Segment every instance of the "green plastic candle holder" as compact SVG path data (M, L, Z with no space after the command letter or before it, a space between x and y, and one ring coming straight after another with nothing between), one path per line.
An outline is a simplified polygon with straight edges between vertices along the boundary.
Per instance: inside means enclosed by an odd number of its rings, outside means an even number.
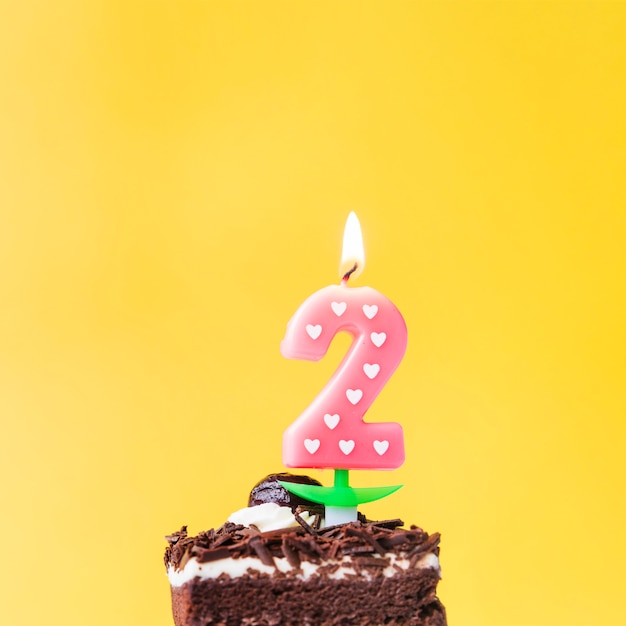
M335 469L334 486L309 485L283 481L279 483L287 490L293 494L319 504L323 504L327 507L356 507L357 505L378 500L390 495L400 489L403 485L357 488L349 486L349 469Z

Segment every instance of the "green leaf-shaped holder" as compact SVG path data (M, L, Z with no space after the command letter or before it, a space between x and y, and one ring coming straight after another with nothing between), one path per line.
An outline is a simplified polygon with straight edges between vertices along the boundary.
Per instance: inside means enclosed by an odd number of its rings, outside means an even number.
M298 496L319 504L332 507L354 507L361 504L381 499L393 493L402 487L402 485L362 488L354 488L349 486L349 470L337 469L335 473L335 481L332 487L302 484L284 481L280 481L281 485L288 491Z

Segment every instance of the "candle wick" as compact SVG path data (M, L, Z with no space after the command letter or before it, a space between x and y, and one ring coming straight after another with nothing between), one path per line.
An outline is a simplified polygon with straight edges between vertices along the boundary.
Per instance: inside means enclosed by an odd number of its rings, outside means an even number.
M342 281L346 284L349 279L351 274L357 270L358 265L356 262L353 267L347 272L344 275Z

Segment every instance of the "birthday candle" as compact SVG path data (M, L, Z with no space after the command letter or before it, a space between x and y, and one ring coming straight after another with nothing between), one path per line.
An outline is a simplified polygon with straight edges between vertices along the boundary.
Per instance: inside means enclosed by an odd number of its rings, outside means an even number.
M401 314L388 298L370 287L349 287L349 278L357 275L363 268L362 240L357 219L352 213L346 226L341 268L343 279L340 284L327 286L313 294L303 302L289 323L281 347L282 354L288 358L319 360L326 354L332 340L339 331L346 331L354 337L350 348L333 376L305 411L286 429L283 439L283 462L288 467L348 469L395 469L404 462L404 447L402 427L394 422L364 422L363 417L403 358L407 343L406 325Z

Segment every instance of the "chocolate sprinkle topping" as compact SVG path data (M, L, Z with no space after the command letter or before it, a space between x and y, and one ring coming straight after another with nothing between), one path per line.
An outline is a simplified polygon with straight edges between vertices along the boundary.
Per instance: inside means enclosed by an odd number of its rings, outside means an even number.
M317 563L351 555L361 564L375 564L369 557L377 555L375 565L386 566L387 560L381 558L391 551L410 558L411 568L428 552L438 554L439 534L429 535L415 525L405 530L400 519L379 522L356 522L317 530L305 523L301 526L261 533L255 528L249 528L228 522L216 530L201 532L195 537L189 537L185 525L181 530L166 537L169 544L165 554L165 564L180 570L189 558L194 557L201 563L227 558L257 557L266 565L275 565L274 558L286 558L292 566L298 567L304 559Z

